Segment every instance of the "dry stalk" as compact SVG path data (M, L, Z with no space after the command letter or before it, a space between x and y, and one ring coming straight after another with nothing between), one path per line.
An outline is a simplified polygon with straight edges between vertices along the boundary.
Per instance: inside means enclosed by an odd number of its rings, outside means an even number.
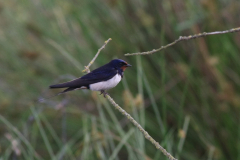
M143 133L144 137L148 140L159 150L166 156L167 156L169 160L178 160L176 159L169 153L157 142L149 135L147 131L145 131L139 123L133 119L131 115L129 114L117 104L116 103L109 95L106 95L106 97L115 108L116 109L124 115L129 120Z
M161 46L161 47L157 49L153 49L152 51L141 52L133 53L128 53L124 55L126 56L143 55L145 55L152 54L167 48L174 45L179 42L182 41L190 40L193 39L203 37L210 35L223 34L235 32L239 32L240 31L240 27L236 28L235 28L228 30L223 31L207 32L209 33L205 32L193 35L185 36L181 36L176 40L175 41L164 46Z
M98 50L98 51L94 57L86 67L85 65L85 69L81 72L85 72L89 73L90 71L89 67L92 65L100 53L102 49L104 49L106 45L107 45L110 40L112 40L110 37L109 39L105 41L104 45L99 49Z
M167 156L169 160L177 160L169 153L157 142L149 135L147 131L145 131L139 123L133 119L131 115L129 114L123 109L111 98L109 94L107 94L106 97L115 108L121 113L129 120L143 133L144 137L148 140L159 150L166 156ZM90 71L89 67L93 64L100 52L107 44L111 39L110 37L107 41L105 41L104 45L99 49L97 53L93 59L88 65L89 66L85 66L85 70L82 71L85 72L89 73Z

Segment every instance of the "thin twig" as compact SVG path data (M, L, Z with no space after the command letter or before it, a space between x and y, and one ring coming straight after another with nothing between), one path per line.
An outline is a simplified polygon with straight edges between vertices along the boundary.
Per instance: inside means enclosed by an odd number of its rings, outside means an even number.
M120 112L132 122L144 135L146 139L147 139L158 149L166 156L171 160L178 160L176 159L169 153L157 142L148 134L149 133L145 131L140 124L133 119L130 114L129 114L124 110L117 104L116 103L109 95L106 95L106 97L116 109Z
M207 32L209 33L205 32L193 35L187 36L181 36L176 40L175 41L164 46L159 47L161 48L155 49L154 49L151 51L144 52L130 53L125 54L125 56L143 55L146 55L155 53L159 51L167 48L173 45L174 45L179 42L182 41L198 38L210 35L223 34L235 32L239 32L240 31L240 27L236 28L235 28L228 30L223 31Z
M89 67L92 65L98 56L101 50L105 48L105 47L108 43L111 39L112 40L110 37L109 39L105 41L103 46L99 49L98 50L98 51L94 57L86 67L85 65L85 69L81 72L85 72L89 73L90 71Z

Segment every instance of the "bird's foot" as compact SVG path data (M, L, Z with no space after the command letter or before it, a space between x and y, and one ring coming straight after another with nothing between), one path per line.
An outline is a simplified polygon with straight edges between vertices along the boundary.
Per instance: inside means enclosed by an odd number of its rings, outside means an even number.
M106 92L104 91L106 90L101 90L100 92L100 96L102 93L105 99L107 97L105 96L109 94Z

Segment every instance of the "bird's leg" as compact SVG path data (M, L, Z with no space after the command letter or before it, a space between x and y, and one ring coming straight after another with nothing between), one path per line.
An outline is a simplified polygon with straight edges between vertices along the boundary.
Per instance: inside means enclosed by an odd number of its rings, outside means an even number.
M109 94L104 90L101 90L100 92L100 96L102 93L105 98L107 97L105 96Z
M102 90L100 91L100 95L104 93L106 91Z

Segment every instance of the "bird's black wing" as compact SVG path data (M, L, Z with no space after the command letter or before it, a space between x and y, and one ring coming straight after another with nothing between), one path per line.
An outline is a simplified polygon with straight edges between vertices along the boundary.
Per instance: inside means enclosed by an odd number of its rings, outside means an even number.
M110 79L116 75L118 71L114 68L107 65L103 65L105 66L100 67L85 75L81 77L71 81L64 83L48 86L51 88L68 88L66 87L75 88L79 88L83 86L87 86L88 88L89 84L91 84L103 81L106 81Z

